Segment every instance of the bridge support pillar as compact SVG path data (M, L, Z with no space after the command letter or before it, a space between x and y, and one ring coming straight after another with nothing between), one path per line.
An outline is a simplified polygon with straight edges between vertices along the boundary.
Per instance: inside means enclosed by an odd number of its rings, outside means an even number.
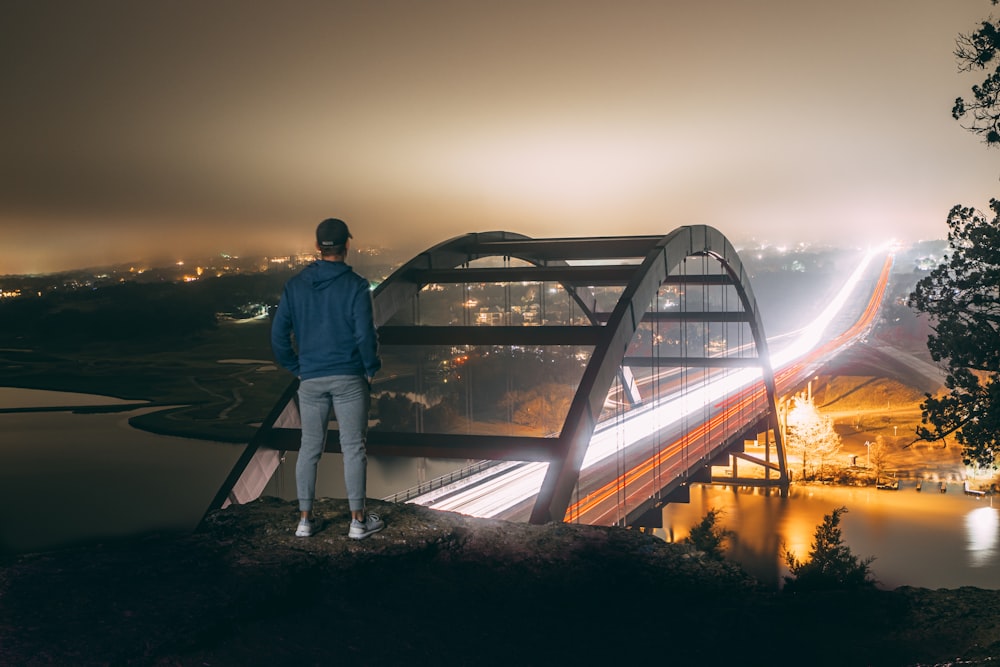
M632 527L643 529L663 528L663 504L658 504L630 523Z
M691 496L690 491L691 488L689 483L686 483L679 486L673 490L666 496L664 504L671 503L682 503L686 504L690 503Z

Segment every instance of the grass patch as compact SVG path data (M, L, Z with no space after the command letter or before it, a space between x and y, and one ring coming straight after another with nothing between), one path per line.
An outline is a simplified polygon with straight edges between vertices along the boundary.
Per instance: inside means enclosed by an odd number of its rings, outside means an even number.
M876 377L844 376L832 376L816 390L814 398L817 407L823 410L841 411L852 410L869 410L875 407L889 409L911 407L917 408L924 398L923 392L892 379Z

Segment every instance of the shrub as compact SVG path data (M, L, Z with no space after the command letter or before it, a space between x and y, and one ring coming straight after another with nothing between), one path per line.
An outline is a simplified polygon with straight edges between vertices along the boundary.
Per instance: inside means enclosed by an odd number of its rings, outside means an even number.
M784 557L793 577L785 577L785 592L810 590L854 590L874 587L876 582L870 572L870 565L875 557L859 560L843 542L840 521L842 515L848 511L846 507L840 507L824 517L823 523L816 529L808 560L800 563L791 552L785 552Z
M692 528L688 537L683 539L682 543L691 545L713 558L720 559L724 557L723 545L732 535L732 531L720 527L716 525L723 511L714 509L710 509L700 523Z

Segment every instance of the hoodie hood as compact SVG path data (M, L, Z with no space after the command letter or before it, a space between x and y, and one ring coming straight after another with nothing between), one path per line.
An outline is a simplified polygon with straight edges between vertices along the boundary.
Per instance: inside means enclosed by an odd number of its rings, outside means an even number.
M373 319L373 298L369 282L345 263L319 260L310 264L286 283L272 323L271 340L276 359L282 366L303 380L338 375L375 376L381 365L378 349L378 340Z
M345 275L351 272L351 267L343 262L334 262L323 260L318 260L306 268L309 282L315 290L323 290Z

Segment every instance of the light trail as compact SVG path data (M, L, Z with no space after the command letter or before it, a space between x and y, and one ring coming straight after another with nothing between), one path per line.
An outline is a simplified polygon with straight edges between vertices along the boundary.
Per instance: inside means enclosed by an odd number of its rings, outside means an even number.
M762 394L763 388L759 381L753 389L742 388L736 395L739 399L738 403L713 416L710 420L676 440L652 457L596 490L589 493L581 500L569 507L566 514L566 520L577 520L588 514L588 523L597 524L608 523L608 519L613 512L618 513L617 503L611 504L606 501L627 489L632 497L647 498L660 489L650 489L652 482L651 476L656 477L671 473L677 467L676 462L666 471L658 470L658 466L671 463L669 458L683 452L690 458L698 459L699 455L708 454L704 446L705 441L720 432L724 434L734 414L738 417L746 406L752 394ZM806 377L812 374L811 364L825 355L859 338L869 330L879 309L884 293L892 263L892 256L888 255L883 264L879 278L863 313L852 326L838 336L824 344L810 349L801 357L791 361L774 375L779 395L785 385L795 382L797 378ZM705 438L701 443L701 449L691 453L692 433ZM737 423L732 432L746 425ZM826 324L833 321L831 315Z
M697 410L704 410L706 405L719 405L734 394L740 395L739 400L669 443L658 452L614 480L593 491L569 508L565 520L574 520L650 474L661 476L674 474L682 461L676 461L666 470L658 469L680 455L695 440L706 439L716 431L725 428L734 413L738 415L765 397L760 369L746 368L667 398L656 405L636 408L619 420L611 419L597 425L581 467L581 472L607 461L625 448L664 431L676 431ZM823 345L823 334L841 312L873 261L885 249L875 249L867 252L833 299L814 321L799 331L793 341L771 356L776 381L786 385L801 369L798 365L815 359L858 338L869 330L880 305L892 257L886 259L879 282L861 318L851 328ZM549 464L533 462L513 467L506 473L490 476L488 481L476 484L466 480L414 498L410 502L481 517L493 517L537 495Z

